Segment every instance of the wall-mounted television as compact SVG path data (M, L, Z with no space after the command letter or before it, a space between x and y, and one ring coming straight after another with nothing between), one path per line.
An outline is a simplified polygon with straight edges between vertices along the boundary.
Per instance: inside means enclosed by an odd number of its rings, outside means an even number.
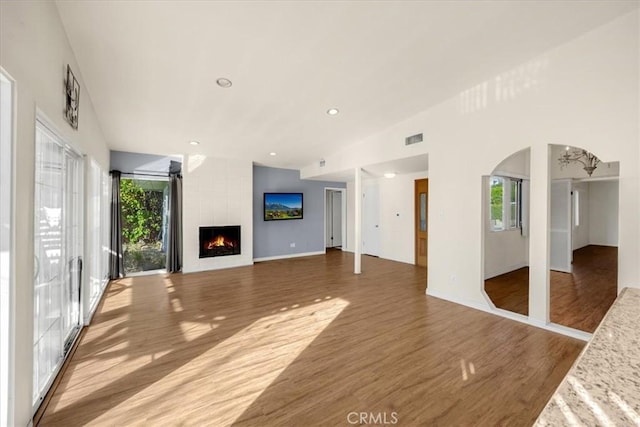
M303 193L264 193L263 204L264 220L267 221L280 220L303 219Z

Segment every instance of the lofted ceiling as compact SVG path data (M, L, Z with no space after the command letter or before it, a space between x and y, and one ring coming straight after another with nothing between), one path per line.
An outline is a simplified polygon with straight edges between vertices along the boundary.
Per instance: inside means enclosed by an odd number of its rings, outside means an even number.
M504 71L638 7L637 1L411 1L367 2L301 1L297 2L117 1L56 1L56 5L77 59L80 71L106 138L112 150L159 154L195 154L246 158L267 166L300 168L428 108L500 72ZM234 86L225 90L215 83L218 77L230 78ZM341 111L336 117L325 114L333 106ZM200 146L189 145L190 140L200 141Z

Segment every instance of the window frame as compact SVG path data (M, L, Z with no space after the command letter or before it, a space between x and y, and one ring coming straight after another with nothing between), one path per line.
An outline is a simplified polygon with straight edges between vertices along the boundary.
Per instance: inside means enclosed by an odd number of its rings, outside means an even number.
M6 280L0 280L0 425L13 425L13 406L15 379L14 353L15 349L15 234L15 146L16 110L16 81L0 66L0 101L6 114L1 118L3 133L0 137L0 170L4 170L0 177L0 204L5 207L5 211L0 211L0 225L6 228L6 233L0 235L0 245L7 247L6 262L0 262L0 274L4 276Z
M488 208L488 227L491 232L500 232L518 230L522 230L522 207L523 203L522 190L523 179L521 178L499 174L489 175ZM497 179L502 180L502 227L496 228L492 222L492 190L493 182ZM514 202L511 197L514 187L516 191L516 197ZM512 206L515 202L515 218L512 218Z

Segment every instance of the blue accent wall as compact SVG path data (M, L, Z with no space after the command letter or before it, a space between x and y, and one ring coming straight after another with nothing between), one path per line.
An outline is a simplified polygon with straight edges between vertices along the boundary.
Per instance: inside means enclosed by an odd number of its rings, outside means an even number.
M324 251L324 200L326 187L339 188L346 188L346 183L309 180L301 180L298 170L253 166L253 258L261 258L292 255L303 253ZM304 194L303 219L299 220L263 221L263 196L264 192L300 192ZM290 247L291 243L295 243L295 247Z

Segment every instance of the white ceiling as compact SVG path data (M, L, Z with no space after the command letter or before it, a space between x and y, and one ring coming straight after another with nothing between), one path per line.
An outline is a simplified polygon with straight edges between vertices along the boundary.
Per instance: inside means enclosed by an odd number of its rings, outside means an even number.
M637 1L525 1L326 2L88 1L56 1L57 6L79 64L81 74L110 147L114 150L159 154L197 153L206 155L247 158L267 166L300 168L434 105L502 71L507 70L639 6ZM214 83L219 76L233 80L233 87L224 90ZM340 114L331 118L325 111L332 107L340 108ZM187 143L195 139L202 143L195 148Z
M383 177L385 173L394 173L398 175L405 174L409 174L421 172L426 173L428 170L428 154L423 154L410 157L390 160L380 163L368 165L362 168L362 179ZM314 180L346 182L355 181L354 169L349 169L341 171L318 175L310 178Z

